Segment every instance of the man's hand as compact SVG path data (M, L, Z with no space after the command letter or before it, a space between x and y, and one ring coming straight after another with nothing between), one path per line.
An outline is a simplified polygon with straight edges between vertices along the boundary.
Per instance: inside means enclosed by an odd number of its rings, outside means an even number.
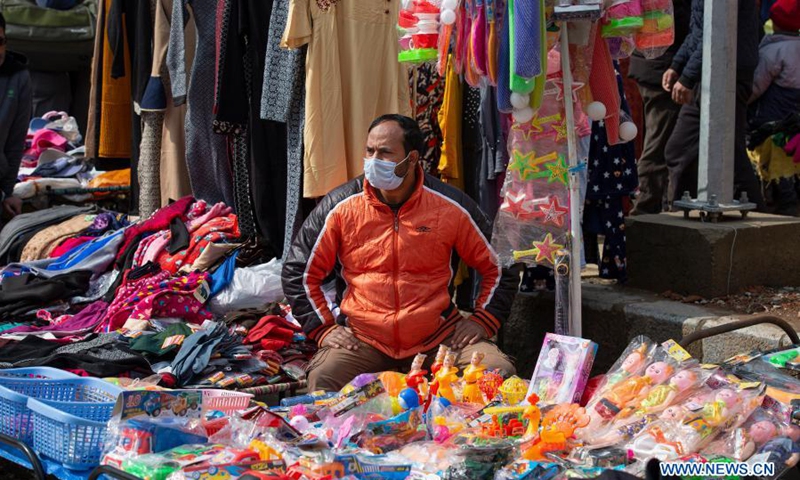
M328 347L340 349L345 349L353 351L358 350L359 346L361 343L355 336L350 328L339 326L337 326L326 336L320 346L323 347Z
M457 323L451 341L451 348L456 349L461 349L465 347L476 343L486 338L486 332L484 328L477 323L471 320L465 318Z
M3 212L12 219L17 215L21 214L22 210L22 201L20 198L13 196L8 196L3 202Z
M691 103L693 90L688 88L678 81L674 85L672 89L672 98L675 103L684 105Z
M666 92L671 92L673 87L679 78L679 74L675 70L670 68L666 70L662 77L662 86Z

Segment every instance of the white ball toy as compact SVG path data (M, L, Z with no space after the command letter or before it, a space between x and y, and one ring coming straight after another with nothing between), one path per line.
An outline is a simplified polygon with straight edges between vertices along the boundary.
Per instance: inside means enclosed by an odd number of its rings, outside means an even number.
M598 101L594 101L587 106L586 112L589 118L594 121L598 121L604 119L606 115L607 110L604 104Z
M515 121L519 123L526 123L532 120L534 114L534 110L530 106L526 106L525 108L519 109L513 111L513 116Z
M307 418L303 416L299 415L294 417L290 421L290 425L300 432L305 432L309 427L309 422Z
M621 124L619 128L619 135L620 139L626 142L633 140L638 134L638 129L634 123L629 121L626 121Z
M441 10L454 10L457 8L458 4L458 0L442 0L441 4L440 6Z
M523 109L529 106L530 100L530 96L526 94L522 94L514 92L512 92L510 98L510 102L514 109Z
M440 19L441 23L447 25L451 25L455 23L456 19L456 12L452 9L441 10Z

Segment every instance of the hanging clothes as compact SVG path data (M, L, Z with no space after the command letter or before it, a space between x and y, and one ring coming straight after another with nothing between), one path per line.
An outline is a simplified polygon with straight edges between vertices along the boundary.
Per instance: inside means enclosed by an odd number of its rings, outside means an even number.
M173 0L156 0L154 15L153 60L147 85L140 103L143 129L139 160L140 194L140 216L148 216L171 200L181 198L192 193L187 169L185 128L186 104L177 106L167 94L171 89L170 77L166 62L166 58L169 42L173 4ZM196 36L193 16L187 19L184 32L185 60L185 71L189 71L194 57ZM154 190L146 191L149 187Z
M606 121L593 122L590 143L588 165L588 188L583 215L585 246L588 263L597 257L597 235L604 235L603 251L598 263L601 278L616 279L623 283L627 279L626 256L626 240L624 218L630 205L630 197L638 186L638 177L635 161L634 142L609 145L607 138ZM629 114L629 108L624 92L622 79L617 69L616 77L622 110Z
M438 112L438 120L443 140L441 144L441 153L438 165L438 172L444 181L462 190L466 187L462 170L462 104L463 100L461 80L455 70L454 61L449 61L446 72L444 94L441 108ZM477 104L474 112L477 120Z
M294 236L299 230L304 219L300 209L302 194L303 156L303 136L305 93L305 75L306 47L291 50L281 49L280 44L288 18L290 0L275 0L270 21L261 98L261 118L286 124L286 169L286 209L284 226L285 230L282 259L286 257ZM261 194L257 187L254 194L256 206L263 205L259 199ZM254 168L253 180L258 177Z
M435 63L424 63L414 67L410 71L410 85L413 101L414 117L422 132L424 140L424 151L420 153L420 164L426 173L436 174L443 146L444 136L440 123L440 116L445 94L445 79L439 75Z
M109 43L107 27L112 0L98 0L97 25L92 63L90 97L85 142L86 157L95 159L110 158L130 158L132 134L131 113L130 78L112 79L111 74L112 66L114 61ZM124 65L129 66L131 59L124 48L120 59Z
M369 125L379 115L390 113L410 114L407 68L396 60L399 48L395 26L397 21L400 3L383 0L365 0L337 2L324 11L316 0L291 0L287 26L282 41L283 48L296 48L308 44L306 67L306 91L304 137L304 197L320 197L363 172L363 152Z
M213 132L214 83L216 62L216 34L217 2L213 0L174 0L167 62L170 73L173 100L177 106L188 102L186 117L186 159L193 193L195 197L213 203L222 201L229 205L234 205L231 164L228 158L226 140ZM184 29L191 9L195 21L197 46L192 67L191 79L187 77L186 60L187 55Z

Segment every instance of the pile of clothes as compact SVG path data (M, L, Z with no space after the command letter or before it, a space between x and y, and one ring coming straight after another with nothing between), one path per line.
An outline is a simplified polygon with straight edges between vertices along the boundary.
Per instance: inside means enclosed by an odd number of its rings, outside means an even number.
M111 187L130 187L130 169L106 172L96 170L84 155L85 150L82 144L82 137L75 119L64 112L49 112L42 116L32 119L29 126L25 153L23 157L14 191L14 195L22 199L31 199L49 190L72 192L64 196L72 202L82 202L92 198L91 194L81 190Z
M0 277L0 366L52 366L91 376L118 376L138 378L160 374L162 385L172 387L245 388L303 379L305 364L315 351L282 301L279 260L266 261L264 250L254 241L241 236L237 217L226 204L211 205L187 196L155 212L151 217L134 222L125 215L86 206L60 206L13 218L0 233Z

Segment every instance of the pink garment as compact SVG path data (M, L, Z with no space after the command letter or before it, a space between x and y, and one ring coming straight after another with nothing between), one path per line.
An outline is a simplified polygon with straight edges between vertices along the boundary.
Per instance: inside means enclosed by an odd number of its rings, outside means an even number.
M800 163L800 134L796 134L794 137L789 140L785 146L785 150L788 155L792 155L793 159L793 163Z
M82 236L67 239L56 247L50 254L50 258L56 258L60 257L64 254L73 249L88 242L96 239L98 237Z
M172 219L176 217L183 217L193 201L193 197L187 196L175 202L160 209L152 215L150 219L134 225L130 227L125 231L123 244L120 248L116 259L119 263L127 253L132 243L141 241L142 236L147 233L156 232L167 229Z
M207 296L209 275L205 273L192 273L188 275L171 278L169 272L163 271L154 275L149 275L122 285L117 291L115 299L107 310L98 328L107 331L114 331L122 327L128 319L143 320L160 317L181 318L191 323L199 323L212 318L212 314L203 308Z
M233 210L229 207L221 202L208 209L205 201L198 201L193 206L186 224L187 230L192 233L207 223L215 218L229 215ZM165 251L171 239L171 235L168 229L159 233L156 239L149 243L141 259L139 265L143 265L151 261L156 261Z

